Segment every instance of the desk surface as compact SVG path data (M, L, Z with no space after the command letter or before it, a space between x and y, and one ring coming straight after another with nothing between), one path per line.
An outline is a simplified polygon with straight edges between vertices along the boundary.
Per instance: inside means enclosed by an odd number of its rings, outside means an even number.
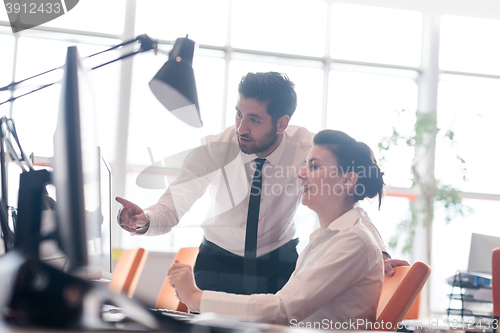
M242 322L233 318L221 317L214 317L213 319L203 320L201 323L223 329L226 333L232 329L242 332L249 333L255 332L276 333L297 333L297 329L301 332L318 332L318 330L314 330L307 328L299 328L261 323ZM483 333L488 327L483 326L481 327L474 326L456 321L439 318L426 318L415 320L403 320L402 325L408 329L417 332L454 331ZM75 329L59 329L35 327L26 327L12 326L0 320L0 332L5 333L34 333L55 332L59 333L88 332L144 332L149 330L142 329L139 325L132 323L124 324L123 328L95 330ZM319 331L334 332L338 332L338 330L322 330ZM369 331L350 331L353 332L371 332ZM206 330L200 330L200 333L206 333ZM191 332L196 333L196 328Z
M234 323L228 323L228 325L221 325L223 326L216 325L214 326L225 328L223 331L229 333L229 329L233 329L247 333L256 333L260 332L271 333L293 333L302 332L317 333L317 330L302 328L295 328L284 326L259 323L244 323L240 322L236 327ZM92 330L70 329L57 329L33 327L14 327L9 325L4 322L0 321L0 332L5 333L43 333L48 332L52 333L57 332L57 333L94 332L149 332L146 330L134 329L130 327L122 329L104 330ZM318 331L331 332L341 332L337 330L320 330ZM370 331L351 331L349 332L362 333L370 333ZM199 333L207 333L207 329L201 329ZM196 329L191 332L193 333L197 333ZM162 332L160 331L149 331L152 332Z

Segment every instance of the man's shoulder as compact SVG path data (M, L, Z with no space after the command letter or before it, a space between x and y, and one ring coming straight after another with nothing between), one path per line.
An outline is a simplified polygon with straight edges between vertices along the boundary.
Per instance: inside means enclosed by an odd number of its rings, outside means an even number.
M287 138L288 142L295 145L310 146L312 146L313 140L315 134L311 132L307 129L304 127L293 125L289 125L285 131Z

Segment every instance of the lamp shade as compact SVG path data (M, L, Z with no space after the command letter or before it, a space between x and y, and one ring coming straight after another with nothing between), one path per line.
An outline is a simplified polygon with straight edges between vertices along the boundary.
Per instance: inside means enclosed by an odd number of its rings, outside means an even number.
M173 114L181 120L194 127L202 127L202 121L200 115L197 92L192 64L195 42L187 38L178 38L175 43L168 60L149 83L150 88L158 100Z

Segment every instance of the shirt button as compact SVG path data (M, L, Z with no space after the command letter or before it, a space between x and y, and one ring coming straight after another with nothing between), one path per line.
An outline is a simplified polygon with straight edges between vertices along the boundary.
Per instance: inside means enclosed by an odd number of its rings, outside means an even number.
M261 197L260 200L260 202L263 202L263 197Z

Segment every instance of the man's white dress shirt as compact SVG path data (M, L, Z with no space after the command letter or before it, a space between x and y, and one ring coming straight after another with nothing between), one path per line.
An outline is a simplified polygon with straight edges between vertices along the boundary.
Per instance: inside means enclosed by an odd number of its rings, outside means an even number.
M150 218L151 223L146 235L155 235L167 233L203 194L208 189L211 194L211 206L205 220L201 223L206 239L228 251L240 256L244 255L247 216L251 183L255 172L255 154L245 154L240 151L234 125L217 135L205 137L202 147L206 147L206 151L198 151L187 158L176 179L157 203L144 210ZM278 248L293 239L295 232L293 217L300 200L300 183L296 175L299 170L304 164L305 157L312 145L313 133L302 127L289 125L280 144L266 159L263 168L263 179L257 241L257 256L262 256ZM218 147L218 143L228 143L233 145Z
M325 230L318 229L311 234L309 244L299 256L296 268L286 285L276 294L237 295L211 291L204 291L201 300L200 309L202 313L209 312L238 316L244 319L260 318L269 323L285 325L301 322L307 327L307 323L321 322L325 320L341 323L360 320L374 322L383 282L383 260L379 245L365 224L372 224L362 208L354 208L330 224Z
M220 134L205 137L200 147L196 149L186 158L177 178L169 187L156 204L144 210L150 218L151 224L145 235L157 235L167 233L205 192L208 188L211 194L211 205L205 220L201 224L206 239L234 254L244 256L247 215L249 202L250 189L256 166L254 160L258 157L254 154L245 154L240 151L234 126L230 126ZM279 146L267 157L263 169L263 179L258 229L257 256L265 255L292 240L295 234L293 216L300 201L300 180L295 175L304 164L305 158L313 143L314 134L302 127L289 125ZM379 244L381 251L386 251L382 240L375 227L370 223L369 227Z

